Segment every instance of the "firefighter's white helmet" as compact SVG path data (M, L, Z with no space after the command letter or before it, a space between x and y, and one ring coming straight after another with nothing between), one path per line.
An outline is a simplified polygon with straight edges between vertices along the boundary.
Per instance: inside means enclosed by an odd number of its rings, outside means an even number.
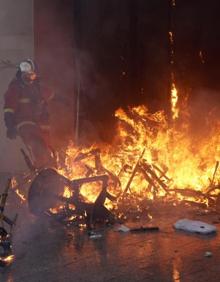
M24 73L30 74L34 72L35 72L35 67L34 62L30 59L26 59L28 60L25 60L21 62L20 61L19 67L20 71Z
M28 59L21 62L20 62L19 66L19 70L22 80L26 83L31 83L37 79L37 77L36 68L34 62L30 59Z

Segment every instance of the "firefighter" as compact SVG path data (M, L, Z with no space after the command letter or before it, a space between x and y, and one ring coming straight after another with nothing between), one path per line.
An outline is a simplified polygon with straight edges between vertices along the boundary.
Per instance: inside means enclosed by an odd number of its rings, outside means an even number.
M14 139L19 135L29 152L34 165L37 168L52 166L54 166L54 158L50 143L50 129L49 122L48 103L54 96L53 92L40 84L39 78L35 64L32 60L28 59L23 61L19 64L15 78L11 81L5 94L4 115L5 124L7 129L7 137L10 139Z

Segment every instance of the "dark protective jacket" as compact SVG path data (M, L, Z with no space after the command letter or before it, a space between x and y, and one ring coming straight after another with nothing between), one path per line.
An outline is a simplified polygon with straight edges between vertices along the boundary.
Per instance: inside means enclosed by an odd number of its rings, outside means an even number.
M8 129L16 128L18 130L24 125L31 124L35 125L39 125L43 129L47 129L49 126L48 101L52 99L54 95L52 91L47 88L40 85L39 81L35 81L31 84L25 84L21 79L15 78L9 85L7 92L5 93L4 116L5 120L5 124Z

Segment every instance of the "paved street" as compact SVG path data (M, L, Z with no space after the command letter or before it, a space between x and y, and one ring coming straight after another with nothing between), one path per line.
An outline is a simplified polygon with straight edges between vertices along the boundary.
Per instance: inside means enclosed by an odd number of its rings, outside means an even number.
M218 228L219 214L201 214L191 209L175 209L171 210L167 209L161 210L154 214L152 221L148 223L160 227L160 232L132 233L118 233L109 227L98 231L103 235L98 239L90 239L87 232L74 228L67 228L56 222L52 221L47 218L38 219L30 215L26 206L22 205L18 208L19 218L14 239L14 251L16 255L16 259L12 266L1 270L1 282L34 282L91 281L160 281L194 282L213 281L219 281L220 271L219 265L220 259L220 240L219 235L211 236L188 234L174 230L172 226L176 220L186 217L201 220L210 223L215 223ZM126 223L130 227L146 224L146 222ZM204 257L206 251L213 253L211 257ZM14 209L10 208L10 212Z

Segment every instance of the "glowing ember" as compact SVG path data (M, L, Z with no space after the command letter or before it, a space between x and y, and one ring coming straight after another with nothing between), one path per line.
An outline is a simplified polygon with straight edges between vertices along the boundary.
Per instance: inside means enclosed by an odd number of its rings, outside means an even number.
M22 194L18 187L18 183L15 177L13 177L11 182L11 186L14 191L20 199L23 203L24 202L26 201L26 197Z
M0 262L2 262L7 265L11 264L14 260L15 258L15 256L13 255L9 255L9 256L2 258L0 258Z
M49 209L50 213L55 214L56 214L60 211L59 210L58 208L51 208ZM61 210L61 207L60 208Z
M168 34L169 34L170 43L173 44L174 44L173 32L171 31L170 30Z
M67 186L65 186L64 190L63 197L68 198L70 198L72 194L72 193L69 187Z
M24 202L26 201L26 197L17 189L15 191L19 198Z
M199 53L200 60L202 64L206 64L205 63L204 55L202 50L200 50Z

